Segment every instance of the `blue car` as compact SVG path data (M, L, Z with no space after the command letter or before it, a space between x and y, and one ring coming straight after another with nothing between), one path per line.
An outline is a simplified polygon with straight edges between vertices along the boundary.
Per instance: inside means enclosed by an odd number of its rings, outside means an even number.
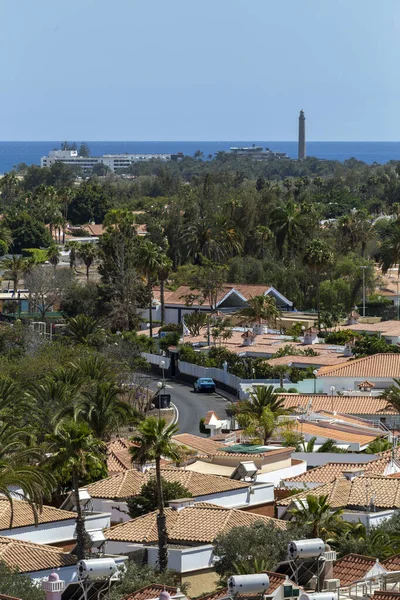
M216 385L213 379L209 378L199 378L194 383L194 390L195 392L199 392L203 391L204 392L208 391L211 392L215 392L216 390Z

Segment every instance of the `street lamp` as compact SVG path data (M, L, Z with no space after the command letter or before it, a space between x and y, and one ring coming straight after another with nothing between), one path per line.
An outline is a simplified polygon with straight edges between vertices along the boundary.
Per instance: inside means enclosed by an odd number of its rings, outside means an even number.
M162 373L163 387L165 387L165 366L166 364L164 360L163 359L160 363L160 366L162 370Z
M331 399L331 410L332 414L334 412L333 407L333 397L336 387L332 385L331 387L330 385Z
M158 392L158 405L159 403L158 410L158 415L159 421L161 418L161 404L160 393L163 388L164 387L162 382L160 380L157 384Z
M318 371L316 368L313 372L314 378L314 394L316 394L316 377L318 373Z

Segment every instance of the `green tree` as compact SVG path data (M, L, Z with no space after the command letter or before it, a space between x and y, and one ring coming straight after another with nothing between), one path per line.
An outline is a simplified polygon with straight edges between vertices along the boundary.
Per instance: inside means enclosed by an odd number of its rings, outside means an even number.
M157 481L155 477L151 477L142 487L140 493L136 496L127 499L127 504L130 517L135 518L153 511L157 510L159 505L157 487ZM169 481L162 478L162 485L164 505L168 504L169 501L180 498L190 498L192 495L187 488L178 482L174 481Z
M119 579L112 588L111 593L111 600L122 600L143 587L156 584L160 584L164 586L170 586L179 587L184 594L187 589L187 584L181 584L179 574L175 571L167 570L160 572L152 566L140 564L132 561L127 561L124 567L121 571Z
M16 295L18 290L18 285L19 281L29 268L30 265L28 260L20 256L12 255L11 257L7 257L2 259L0 265L3 270L4 268L3 279L11 279L13 282L13 287L14 295Z
M59 249L56 244L53 244L48 248L47 253L47 258L52 265L55 271L57 266L59 263L61 254Z
M298 507L291 509L292 518L296 523L304 525L310 528L310 536L315 539L323 536L324 540L332 531L332 529L337 523L338 519L344 510L339 509L333 510L329 504L327 495L319 496L308 494L305 499L297 499Z
M278 422L278 418L290 414L293 410L284 408L284 400L275 394L273 386L257 386L251 394L251 399L239 402L235 408L235 414L240 426L246 430L247 434L256 439L261 436L261 443L266 445L276 427Z
M89 157L90 155L90 149L87 143L86 142L82 142L79 147L78 151L78 155L81 157Z
M158 533L158 565L161 572L166 570L168 565L167 533L161 470L161 457L177 461L179 458L179 451L176 445L173 443L172 438L178 431L177 425L167 425L165 419L157 419L154 417L148 417L138 425L137 434L131 439L136 445L131 447L129 451L132 457L134 463L144 464L155 461L156 469L157 492L158 502L157 529Z
M357 336L353 349L353 353L356 358L360 358L366 356L370 356L379 353L399 353L399 348L397 345L389 344L382 338L377 335L363 335L358 337Z
M172 262L170 258L165 254L160 255L160 262L157 273L160 284L160 291L161 313L161 327L165 321L165 283L169 276L172 268Z
M380 248L380 265L383 273L386 273L390 268L398 265L398 274L400 277L400 221L396 220L389 226L385 234L385 237Z
M53 434L49 434L46 439L48 452L50 453L49 466L63 478L66 474L72 478L74 499L77 514L76 521L76 535L77 543L75 551L78 560L85 559L85 547L86 541L85 522L79 495L80 482L91 466L101 467L105 460L105 451L103 443L94 437L93 433L89 426L83 421L62 421L56 428Z
M82 344L90 346L100 346L105 340L105 333L102 320L100 320L94 317L83 314L79 314L75 317L70 317L66 319L66 328L65 332L72 342L76 344Z
M148 301L149 311L150 337L152 337L153 329L153 317L152 313L153 299L153 286L154 278L157 277L159 270L165 263L162 259L162 254L161 249L151 242L146 240L139 245L137 255L137 262L138 268L145 276L147 280Z
M72 411L75 420L82 420L87 423L94 433L97 438L104 441L109 441L112 435L121 427L128 424L139 421L139 413L133 410L131 406L123 399L123 390L117 387L114 383L108 382L98 382L92 389L82 390L81 395L75 402Z
M319 331L321 327L320 310L320 289L321 277L328 268L333 265L334 256L328 245L324 241L317 239L310 241L307 247L304 256L303 261L310 269L314 275L315 279L317 300L318 324Z
M89 275L90 269L92 265L98 254L97 248L94 244L89 242L90 243L84 243L79 246L77 253L77 257L85 264L86 270L86 276L88 282L89 280Z
M259 296L250 297L247 302L248 306L240 310L237 314L239 316L246 322L256 322L260 323L264 321L270 326L275 327L279 318L279 311L276 305L275 299L271 296L267 295L257 295Z
M270 216L271 220L271 230L275 233L277 249L280 257L282 258L285 241L287 242L287 246L291 249L291 254L293 255L295 240L303 234L306 223L299 206L292 201L288 201L284 206L279 206L272 211Z
M11 248L14 253L21 253L24 248L33 248L48 247L51 240L49 233L44 224L44 223L32 216L27 211L22 211L14 214L7 214L4 220L5 226L10 230L12 237L12 243Z
M200 335L201 329L205 327L207 323L208 318L206 312L195 311L184 315L184 323L187 328L192 336L196 336Z
M378 437L368 444L368 446L366 450L365 449L365 453L370 454L376 454L389 450L392 446L392 445L388 440L384 438Z
M0 562L0 594L5 594L4 598L17 598L21 600L45 600L45 593L29 576L22 574L17 569L13 570L4 563L6 562Z

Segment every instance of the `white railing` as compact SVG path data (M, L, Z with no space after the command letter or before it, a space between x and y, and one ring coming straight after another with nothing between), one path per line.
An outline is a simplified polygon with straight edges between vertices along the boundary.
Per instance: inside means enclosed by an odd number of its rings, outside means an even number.
M150 353L142 352L141 354L143 358L144 358L151 364L158 365L161 369L161 364L162 360L165 364L163 369L168 369L170 365L170 359L162 355L158 355Z

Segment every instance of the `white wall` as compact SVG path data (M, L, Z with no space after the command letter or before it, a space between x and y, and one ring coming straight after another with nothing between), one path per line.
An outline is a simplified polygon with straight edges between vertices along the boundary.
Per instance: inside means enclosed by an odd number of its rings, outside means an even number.
M359 463L360 465L365 464L380 457L376 455L372 454L336 453L322 453L314 452L310 453L304 452L293 452L291 456L292 458L306 461L308 468L323 465L330 462L339 463Z
M212 567L214 563L213 549L213 545L202 545L202 546L182 548L181 549L169 548L168 551L168 567L173 570L182 573L200 570ZM158 559L158 547L148 547L148 564L155 565Z
M356 522L360 521L366 526L373 527L390 518L396 511L394 510L383 510L385 511L373 512L368 513L364 511L353 511L349 512L345 511L341 516L344 521L358 523Z
M73 540L76 526L75 518L63 521L41 524L37 526L21 527L17 527L10 529L0 531L0 535L16 539L42 544L50 544ZM85 526L87 531L91 531L97 529L103 529L110 526L110 513L106 514L98 514L90 515L85 518Z
M331 395L330 389L333 385L337 391L342 391L351 390L358 391L358 387L357 384L362 383L367 378L357 377L359 378L341 377L317 377L317 386L319 381L322 385L322 392ZM368 377L368 381L375 384L374 390L386 388L393 383L393 378L374 378Z
M288 478L296 476L306 472L307 468L307 464L304 460L298 464L292 465L289 467L280 469L273 471L262 473L257 474L257 482L268 482L273 483L275 487L279 487L282 480Z
M249 488L243 488L201 496L194 497L193 502L207 502L230 508L241 507L246 505L251 506L274 501L274 484L265 482L252 486L253 492L251 494ZM122 511L129 511L125 502L102 499L92 499L94 510L98 511L111 512L111 522L125 522L131 520L130 516ZM117 510L117 507L122 510Z

